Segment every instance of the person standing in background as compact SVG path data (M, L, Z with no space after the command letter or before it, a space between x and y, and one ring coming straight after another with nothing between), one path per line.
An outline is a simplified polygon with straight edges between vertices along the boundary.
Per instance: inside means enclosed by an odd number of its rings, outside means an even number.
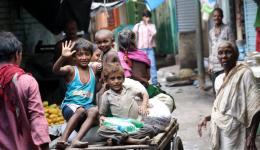
M215 92L215 80L218 75L222 73L223 73L223 69L221 65L218 60L217 55L217 51L219 43L224 40L226 41L230 41L234 43L234 36L229 26L223 23L223 10L220 8L215 8L213 11L213 15L214 25L212 29L210 30L209 35L209 66L208 71L211 76L213 88L214 95L216 95Z
M65 37L61 40L57 42L55 46L55 50L53 60L53 65L58 60L62 53L62 43L65 43L65 41L70 41L75 42L80 37L77 35L78 29L77 22L74 20L70 20L66 22L64 26ZM56 99L60 102L63 100L66 90L66 82L63 77L59 77L61 78L58 78L58 86L56 90L57 90L56 95L55 94ZM74 60L72 59L67 59L65 63L63 64L68 65L72 65L74 64Z
M44 111L42 101L39 90L38 84L34 77L30 75L25 73L24 70L19 67L21 63L22 57L22 43L11 33L2 31L0 34L0 102L0 149L11 150L19 149L20 150L39 150L37 149L45 150L49 149L49 145L50 139L48 131L48 124L46 119L44 115Z
M156 46L155 41L156 30L155 25L150 22L151 16L151 12L145 9L142 15L142 21L134 26L133 31L135 32L137 39L136 37L137 43L137 48L145 51L147 55L151 62L151 66L150 70L151 80L153 85L158 85L157 76L157 72L156 61L154 51L154 47Z
M68 20L64 26L65 38L61 40L56 43L55 48L54 61L55 63L60 56L61 56L62 52L62 43L64 43L66 41L70 41L74 42L80 37L77 35L78 29L77 22L74 20L69 20L69 22ZM73 60L69 60L69 61L70 62L66 63L71 65L71 61Z

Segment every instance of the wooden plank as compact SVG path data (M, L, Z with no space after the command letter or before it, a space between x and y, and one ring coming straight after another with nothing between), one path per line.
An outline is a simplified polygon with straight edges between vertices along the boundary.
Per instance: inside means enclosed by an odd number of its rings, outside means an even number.
M176 135L179 127L179 124L176 124L176 126L170 130L165 138L163 138L159 146L158 145L158 149L159 149L163 150L165 147L171 140L174 136L175 133Z
M84 149L72 148L68 148L71 150L115 150L130 149L150 149L150 146L148 145L124 145L120 146L101 146L103 147L97 146L95 147L94 145L93 147L91 146L89 147Z
M172 118L172 119L169 126L165 129L165 132L159 134L152 139L155 139L151 142L154 144L155 144L159 145L164 138L169 134L170 130L174 129L177 123L177 120L174 118Z

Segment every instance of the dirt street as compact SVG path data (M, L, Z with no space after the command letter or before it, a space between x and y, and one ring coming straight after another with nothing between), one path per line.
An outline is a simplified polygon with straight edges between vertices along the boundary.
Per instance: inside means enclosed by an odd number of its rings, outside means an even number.
M174 70L179 69L175 67L169 67L163 68L158 72L159 80L162 84L162 88L174 96L177 109L172 113L178 120L180 127L178 134L181 137L185 150L209 150L210 148L209 123L207 129L203 130L203 136L199 137L197 130L197 125L201 118L206 115L210 114L213 101L213 95L211 91L201 92L198 90L200 89L193 85L188 86L174 87L165 87L165 81L164 76L169 75L169 71L174 72ZM260 150L260 136L258 136L256 142L257 140L257 146ZM210 85L209 80L206 85Z

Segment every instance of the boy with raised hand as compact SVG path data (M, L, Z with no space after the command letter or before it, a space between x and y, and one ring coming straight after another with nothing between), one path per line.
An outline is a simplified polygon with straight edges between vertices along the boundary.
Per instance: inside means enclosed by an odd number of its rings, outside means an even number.
M98 116L98 112L97 108L93 103L94 96L95 92L95 74L98 68L99 67L90 66L89 64L91 57L93 53L93 47L92 43L84 39L80 38L75 42L67 41L64 43L62 43L62 54L56 62L53 67L54 74L55 73L66 76L65 77L67 89L63 102L61 106L63 115L67 122L66 128L60 139L57 143L57 148L64 148L69 145L67 142L67 140L72 131L74 130L83 118L83 117L87 117L84 121L79 130L77 135L72 142L71 147L80 148L87 147L89 142L82 142L80 141L90 128L94 125L96 120ZM69 65L64 65L65 61L71 58L75 58L75 66Z

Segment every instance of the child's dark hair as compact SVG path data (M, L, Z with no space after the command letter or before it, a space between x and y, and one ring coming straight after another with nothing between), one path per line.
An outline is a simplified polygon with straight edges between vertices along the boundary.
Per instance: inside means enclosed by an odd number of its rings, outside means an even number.
M146 10L144 10L142 16L149 17L150 19L152 15L150 11Z
M79 49L82 49L86 51L90 51L92 56L94 49L94 48L93 44L89 41L85 39L81 38L79 38L79 39L75 41L75 45L74 48L77 52Z
M136 39L135 34L132 30L128 29L122 29L124 30L120 32L118 36L118 42L119 48L120 50L125 49L132 49L136 48L135 39Z
M124 77L124 70L119 63L108 63L104 69L103 71L104 75L104 78L107 80L110 74L111 75L113 73L121 73Z

